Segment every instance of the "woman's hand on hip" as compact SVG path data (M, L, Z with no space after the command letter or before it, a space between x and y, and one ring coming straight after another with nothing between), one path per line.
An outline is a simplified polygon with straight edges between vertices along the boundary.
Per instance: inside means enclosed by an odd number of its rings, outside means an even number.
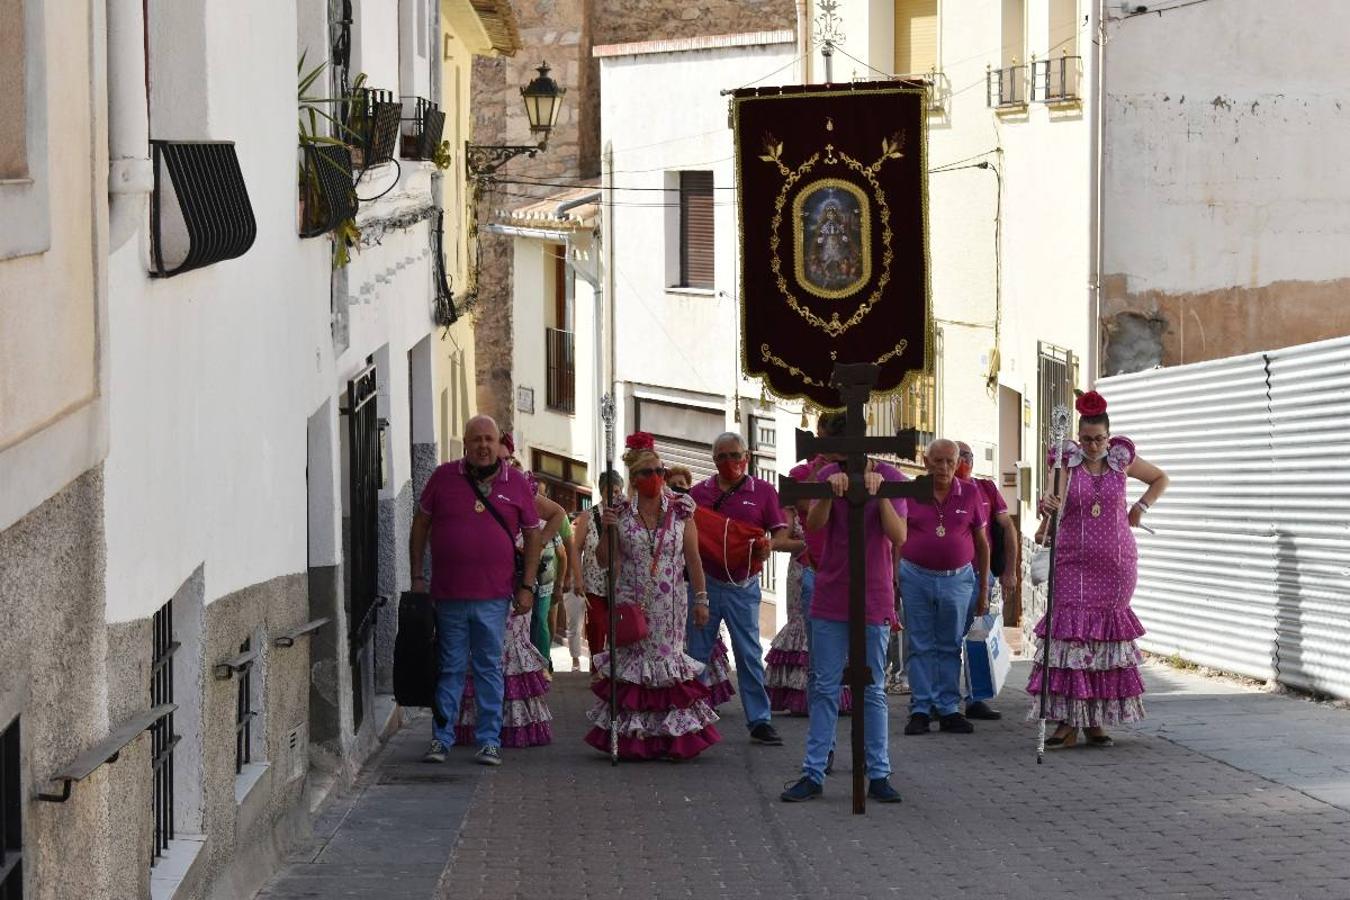
M1140 528L1144 509L1136 504L1130 508L1128 516L1129 523L1132 528Z
M710 619L709 607L705 604L695 604L693 613L694 623L700 628L706 626Z

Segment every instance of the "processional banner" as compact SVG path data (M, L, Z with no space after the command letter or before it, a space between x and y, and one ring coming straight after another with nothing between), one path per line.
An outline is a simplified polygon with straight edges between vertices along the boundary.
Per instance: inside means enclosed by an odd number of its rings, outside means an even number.
M769 390L780 396L805 398L823 408L839 408L841 399L829 379L835 363L873 363L881 367L876 392L892 392L902 387L909 375L931 369L932 338L928 256L925 87L911 82L873 82L842 88L830 85L739 90L733 96L740 238L743 356L745 373L763 378Z

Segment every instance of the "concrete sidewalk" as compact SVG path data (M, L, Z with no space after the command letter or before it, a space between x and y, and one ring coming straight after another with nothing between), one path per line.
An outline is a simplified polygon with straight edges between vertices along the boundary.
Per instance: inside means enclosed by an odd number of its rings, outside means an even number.
M457 749L443 767L415 763L428 736L426 719L407 725L375 763L352 802L331 812L318 844L271 885L264 897L555 898L617 895L651 897L979 896L1029 898L1063 893L1105 898L1192 897L1350 898L1350 711L1154 665L1146 667L1150 720L1117 733L1117 747L1062 750L1035 765L1035 726L1024 720L1026 663L1018 663L999 705L1008 715L1002 722L978 723L976 734L902 737L905 698L892 698L891 753L903 805L870 805L866 817L850 816L846 720L840 723L841 762L822 799L798 806L780 803L777 794L797 776L807 722L793 717L776 720L788 746L771 748L750 745L736 699L722 708L724 741L693 762L611 765L581 741L591 697L585 675L558 673L550 700L555 717L553 746L505 753L505 766L492 771L471 764L472 748Z

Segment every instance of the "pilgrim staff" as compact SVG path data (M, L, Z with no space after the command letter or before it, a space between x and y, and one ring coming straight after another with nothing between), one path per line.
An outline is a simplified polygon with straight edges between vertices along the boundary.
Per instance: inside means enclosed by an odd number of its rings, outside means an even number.
M1056 537L1063 507L1055 510L1049 521L1046 535L1049 551L1049 571L1045 619L1046 638L1043 642L1042 670L1048 674L1050 668L1049 655L1053 630L1053 605L1054 601ZM1060 405L1053 408L1051 424L1051 436L1055 451L1053 471L1053 494L1059 498L1061 491L1061 477L1064 470L1064 445L1068 430L1070 415L1066 406ZM1046 725L1050 679L1048 675L1042 679L1040 695L1037 754L1037 763L1042 765L1046 747Z

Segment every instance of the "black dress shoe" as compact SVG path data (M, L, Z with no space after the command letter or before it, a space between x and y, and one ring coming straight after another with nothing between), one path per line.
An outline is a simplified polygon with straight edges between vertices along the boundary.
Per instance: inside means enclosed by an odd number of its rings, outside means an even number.
M929 733L931 720L928 715L921 713L913 713L910 718L904 729L904 735L919 735Z
M982 701L978 701L967 704L965 712L966 718L977 720L998 720L1002 718L1002 713L990 707Z
M941 717L939 727L941 732L948 732L962 734L966 734L973 733L975 727L960 712L947 715Z
M884 803L899 803L902 799L900 794L889 782L888 777L870 779L867 797L873 800Z
M761 723L750 730L750 737L752 742L770 746L782 746L783 740L776 730L768 723Z

